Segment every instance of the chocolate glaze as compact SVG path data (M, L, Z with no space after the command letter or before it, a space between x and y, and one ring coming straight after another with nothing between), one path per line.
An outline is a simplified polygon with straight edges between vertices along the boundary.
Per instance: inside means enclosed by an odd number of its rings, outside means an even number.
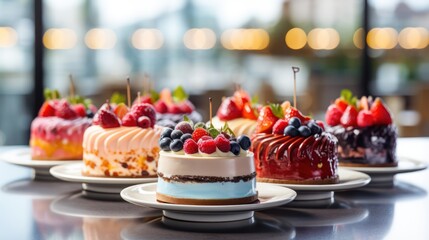
M372 126L363 128L345 128L341 126L336 126L328 130L334 134L339 140L338 148L340 164L357 165L386 166L384 165L397 165L396 150L396 144L397 134L396 127L392 125L380 125L376 126Z
M167 182L179 182L183 183L188 182L207 183L222 182L232 182L236 183L241 181L246 182L251 180L255 178L256 176L256 172L254 172L248 175L230 177L222 177L206 176L184 175L173 175L169 177L164 177L164 173L158 172L158 176Z
M309 180L338 179L338 172L337 167L338 163L337 152L337 139L331 134L326 132L305 138L303 137L293 137L274 134L257 134L252 137L252 146L250 150L254 152L255 165L258 178L262 178L299 181Z

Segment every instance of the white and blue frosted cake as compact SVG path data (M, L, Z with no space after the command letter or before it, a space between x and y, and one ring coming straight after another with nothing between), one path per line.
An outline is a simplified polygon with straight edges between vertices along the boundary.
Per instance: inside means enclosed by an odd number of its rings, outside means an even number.
M256 174L253 157L253 153L249 152L250 140L247 136L241 136L237 138L232 137L228 134L222 133L213 138L204 128L182 128L183 132L178 129L165 129L161 136L160 143L161 149L158 167L157 201L176 204L209 205L240 204L255 202L258 198L256 188Z

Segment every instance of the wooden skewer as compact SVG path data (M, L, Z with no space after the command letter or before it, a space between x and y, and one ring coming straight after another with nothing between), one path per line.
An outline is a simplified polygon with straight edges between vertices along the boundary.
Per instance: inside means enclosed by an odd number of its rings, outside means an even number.
M73 100L75 93L75 87L72 74L69 74L70 88L70 96Z
M294 75L294 91L293 95L294 93L293 100L294 104L294 108L296 108L296 73L299 72L300 68L298 67L292 67L292 68Z
M131 99L130 84L130 78L128 75L127 80L127 103L129 104L127 104L130 109L131 107Z
M142 103L141 102L141 93L139 90L137 93L138 104Z
M210 121L210 126L212 126L212 99L213 98L209 97L209 107Z

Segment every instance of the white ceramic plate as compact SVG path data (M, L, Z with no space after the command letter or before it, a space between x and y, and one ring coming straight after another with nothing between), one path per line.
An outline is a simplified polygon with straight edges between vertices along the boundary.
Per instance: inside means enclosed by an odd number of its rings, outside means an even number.
M156 183L149 183L129 187L121 191L121 197L128 202L141 206L150 207L163 210L164 216L174 219L180 220L200 222L215 222L236 221L251 218L256 210L261 210L286 204L293 200L296 196L296 192L290 189L269 184L258 184L257 188L259 196L259 202L249 204L229 205L188 205L161 203L156 200Z
M34 169L36 175L49 175L49 169L54 166L73 163L78 163L83 161L81 160L32 160L31 157L30 147L26 146L27 147L20 147L17 149L10 150L0 155L0 160L2 160L15 165L26 167Z
M371 177L364 173L351 170L343 169L339 168L339 183L333 184L322 184L318 185L302 184L280 184L273 183L274 185L286 187L290 188L297 191L298 195L296 200L317 200L329 198L333 198L333 192L336 191L348 190L364 186L371 181Z
M98 177L84 176L81 172L83 167L83 163L81 161L80 163L66 164L53 167L50 169L50 173L55 177L65 181L72 182L77 182L82 183L83 190L90 191L100 193L113 193L118 194L124 188L129 186L142 183L155 182L157 181L157 178L124 178L102 177Z

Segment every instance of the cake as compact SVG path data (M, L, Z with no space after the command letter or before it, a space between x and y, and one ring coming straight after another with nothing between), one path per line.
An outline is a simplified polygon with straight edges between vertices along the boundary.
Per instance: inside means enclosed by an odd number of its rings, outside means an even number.
M387 107L380 98L373 99L373 98L364 96L359 99L353 96L349 90L343 90L340 98L337 98L334 103L329 106L326 113L326 123L331 126L328 130L338 138L338 145L339 163L341 166L364 167L386 167L397 166L396 147L397 132L396 128L392 123L392 117Z
M301 112L294 107L290 106L289 102L285 102L281 106L277 104L271 104L262 108L257 122L256 132L252 139L252 145L251 150L254 154L254 158L257 176L257 181L262 182L293 184L328 184L337 183L339 179L338 172L337 143L337 139L331 134L324 131L324 127L322 122L313 120L309 117L303 116Z
M252 153L247 151L251 144L250 139L243 135L236 138L228 131L219 130L212 128L206 129L202 127L193 128L190 123L182 122L177 125L175 129L167 128L161 133L160 142L161 151L158 166L157 201L176 204L209 205L240 204L251 203L257 200L256 183L256 175Z
M216 115L213 119L212 122L214 126L219 128L223 126L226 122L233 132L239 135L244 134L250 136L254 133L256 126L256 121L258 117L258 109L260 105L255 103L255 101L252 101L248 93L242 89L237 89L234 93L232 97L228 97L223 100L218 110Z
M83 139L83 160L84 166L82 171L82 175L100 177L156 177L157 166L157 162L159 155L159 148L158 141L162 128L155 125L156 119L156 114L154 108L149 104L143 103L134 105L130 110L124 104L120 104L114 107L106 102L100 109L94 117L93 125L85 131Z
M30 140L31 158L34 160L81 160L83 152L82 145L83 135L86 129L91 125L92 121L91 117L94 115L94 107L89 104L78 103L72 104L66 99L58 99L59 95L53 98L50 96L46 96L46 99L39 111L38 116L32 121L31 126ZM44 90L49 92L51 90Z

